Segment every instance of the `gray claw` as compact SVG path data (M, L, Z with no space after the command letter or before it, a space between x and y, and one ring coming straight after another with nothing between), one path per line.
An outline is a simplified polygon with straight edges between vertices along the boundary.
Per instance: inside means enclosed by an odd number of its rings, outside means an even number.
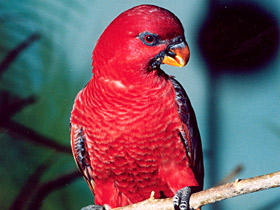
M88 206L84 207L80 210L105 210L105 207L100 205L90 205Z
M189 210L189 201L191 193L191 188L189 187L185 187L177 191L173 198L173 202L174 208L176 210Z

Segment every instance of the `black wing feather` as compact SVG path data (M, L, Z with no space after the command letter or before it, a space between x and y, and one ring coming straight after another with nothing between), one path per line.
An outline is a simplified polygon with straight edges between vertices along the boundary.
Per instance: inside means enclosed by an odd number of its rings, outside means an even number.
M85 136L82 129L75 126L71 126L71 136L73 155L79 170L81 172L89 186L93 194L95 193L95 186L93 176L92 169L90 165L90 162L87 149L88 150Z
M193 164L192 164L195 175L200 187L202 188L198 190L202 190L203 186L204 172L202 147L200 135L198 128L195 114L189 99L184 89L179 82L172 77L169 78L172 83L176 93L176 100L178 107L178 113L182 121L186 126L187 127L187 131L186 132L183 128L180 132L180 136L186 148L187 155L191 154L191 159L193 160ZM190 146L188 145L187 136L189 136L191 144ZM188 132L188 135L185 133Z

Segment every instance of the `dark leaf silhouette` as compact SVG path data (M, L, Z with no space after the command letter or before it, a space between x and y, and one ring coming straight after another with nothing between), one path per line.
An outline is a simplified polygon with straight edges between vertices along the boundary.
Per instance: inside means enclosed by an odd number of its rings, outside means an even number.
M4 59L0 64L0 79L4 72L18 56L20 54L27 48L40 38L40 34L36 33L33 33L15 48L8 53Z
M76 170L74 171L69 173L61 176L45 183L43 183L39 186L35 196L33 198L31 202L30 203L30 207L29 205L28 210L36 210L40 209L40 208L45 197L46 197L52 192L65 186L75 180L76 178L81 177L80 172Z

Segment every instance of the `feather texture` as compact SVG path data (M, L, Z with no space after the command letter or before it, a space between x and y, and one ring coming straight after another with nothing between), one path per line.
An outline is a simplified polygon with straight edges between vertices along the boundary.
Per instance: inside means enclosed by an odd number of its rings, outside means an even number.
M148 198L153 190L156 198L171 197L180 189L186 186L203 186L203 165L200 139L193 110L184 90L174 78L167 75L158 68L152 71L148 69L149 62L159 53L166 49L174 37L183 35L183 30L180 22L173 14L166 10L153 6L144 5L129 10L122 14L109 25L99 40L93 54L93 77L87 85L76 97L71 116L71 135L72 149L77 165L84 176L95 196L95 203L102 205L106 204L112 208L138 202ZM155 32L164 40L159 46L152 47L143 45L140 39L130 34L138 34L149 30ZM154 22L164 23L166 27L158 26L151 26L146 18L155 18ZM121 31L116 27L123 23L123 36L118 39L117 35ZM125 47L128 42L135 53ZM132 27L134 20L139 21L136 27ZM136 52L139 57L134 57ZM130 26L126 25L127 20ZM107 49L108 54L104 54Z

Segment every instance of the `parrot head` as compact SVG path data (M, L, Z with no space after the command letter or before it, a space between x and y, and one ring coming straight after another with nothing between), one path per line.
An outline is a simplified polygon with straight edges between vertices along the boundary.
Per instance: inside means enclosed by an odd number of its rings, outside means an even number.
M185 40L184 34L184 30L180 21L174 14L167 10L153 5L140 5L126 11L119 15L105 30L99 39L93 52L93 73L100 77L117 80L123 82L128 81L135 81L151 72L158 71L162 72L159 67L161 64L165 64L182 67L188 62L189 56L189 49Z

